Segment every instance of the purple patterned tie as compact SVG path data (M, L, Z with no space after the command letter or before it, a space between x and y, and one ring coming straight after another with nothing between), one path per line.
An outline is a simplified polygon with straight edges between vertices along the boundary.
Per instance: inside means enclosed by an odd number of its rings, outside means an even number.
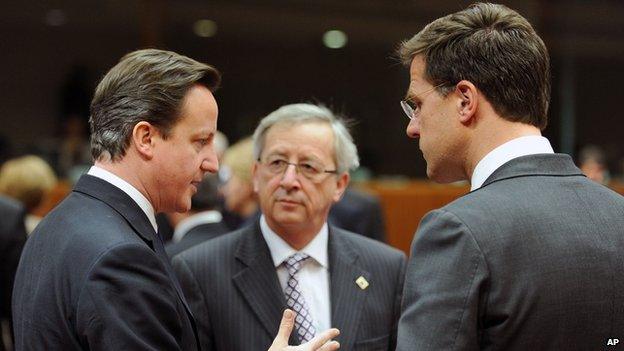
M295 322L295 327L297 334L302 342L306 342L312 339L315 335L315 328L313 324L312 316L310 315L309 308L302 294L299 283L296 276L301 267L301 263L305 260L309 258L309 256L303 253L296 253L284 260L284 264L288 271L289 277L285 291L286 302L288 307L296 313Z

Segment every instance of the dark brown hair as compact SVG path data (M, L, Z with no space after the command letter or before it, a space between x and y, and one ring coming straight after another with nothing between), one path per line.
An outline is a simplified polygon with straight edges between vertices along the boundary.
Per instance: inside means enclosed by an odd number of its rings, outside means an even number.
M401 59L408 66L416 56L422 55L426 63L425 78L433 85L443 84L437 90L445 96L453 89L453 85L462 80L468 80L477 86L500 116L508 120L533 125L543 130L547 124L547 114L550 97L550 69L549 56L544 43L527 20L515 11L502 5L486 3L477 3L462 11L440 18L429 24L411 39L402 43L398 51Z
M156 126L165 138L180 117L181 104L188 90L195 84L202 84L213 92L220 84L220 74L215 68L174 52L154 49L145 49L132 52L126 55L106 74L97 87L91 105L90 125L91 133L91 153L95 160L103 158L119 161L125 155L133 128L139 121L146 121Z

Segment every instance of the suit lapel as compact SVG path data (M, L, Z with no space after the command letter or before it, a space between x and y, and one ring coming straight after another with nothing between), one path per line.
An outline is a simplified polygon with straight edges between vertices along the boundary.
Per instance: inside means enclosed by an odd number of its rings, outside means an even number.
M154 250L154 230L147 216L134 200L130 196L120 189L105 180L89 175L83 175L75 186L74 191L79 192L98 199L108 205L125 218L128 223L141 238Z
M352 250L345 238L342 234L340 229L330 226L330 233L328 247L330 267L330 282L332 313L332 327L338 328L341 332L338 340L341 345L341 349L352 350L356 339L361 313L366 299L367 289L362 289L356 284L356 280L360 277L364 278L370 283L376 283L370 281L370 276L368 272L358 266L358 254Z
M242 241L237 248L236 257L245 267L233 276L234 283L247 303L271 338L277 334L283 311L286 307L284 295L280 286L275 267L272 260L269 249L260 231L259 221L253 225L245 228ZM291 343L295 341L291 336Z
M79 192L98 199L104 202L125 218L128 223L143 240L156 254L164 264L166 272L175 288L189 316L194 328L195 324L194 317L188 305L178 281L171 266L169 258L164 250L164 246L161 239L157 235L147 216L134 200L130 196L120 189L104 180L90 175L83 175L75 186L74 191Z

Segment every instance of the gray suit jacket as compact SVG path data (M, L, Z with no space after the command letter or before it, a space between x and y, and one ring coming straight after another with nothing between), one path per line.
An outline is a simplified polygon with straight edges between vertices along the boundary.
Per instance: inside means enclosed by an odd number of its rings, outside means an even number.
M624 197L584 177L569 156L561 154L540 154L513 159L502 166L487 179L483 186L446 206L430 213L423 219L416 234L407 271L397 350L617 350L606 346L609 338L624 340Z
M257 222L253 225L200 244L174 257L173 264L197 321L203 350L235 351L267 350L277 332L283 311L286 307L285 300L268 247ZM332 326L342 330L338 339L342 350L393 350L396 343L396 328L398 320L406 259L403 253L379 242L330 226L328 248L329 252ZM371 285L362 291L354 281L361 276L366 278ZM299 344L292 334L291 344Z

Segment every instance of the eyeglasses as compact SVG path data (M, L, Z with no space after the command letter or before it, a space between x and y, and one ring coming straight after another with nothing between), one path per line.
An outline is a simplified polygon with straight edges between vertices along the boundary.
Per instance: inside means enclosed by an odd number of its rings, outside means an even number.
M289 166L293 165L298 173L302 175L306 178L314 182L320 182L324 180L325 174L338 174L337 170L328 170L324 169L324 166L319 163L312 161L308 161L296 163L289 162L283 158L277 157L269 157L263 162L258 158L258 162L265 165L268 172L273 175L283 175Z
M415 97L420 97L431 92L437 88L442 86L447 83L441 83L429 89L418 94L413 95L405 100L400 100L400 104L403 110L407 117L411 120L417 117L420 112L421 103L415 103L410 100Z

